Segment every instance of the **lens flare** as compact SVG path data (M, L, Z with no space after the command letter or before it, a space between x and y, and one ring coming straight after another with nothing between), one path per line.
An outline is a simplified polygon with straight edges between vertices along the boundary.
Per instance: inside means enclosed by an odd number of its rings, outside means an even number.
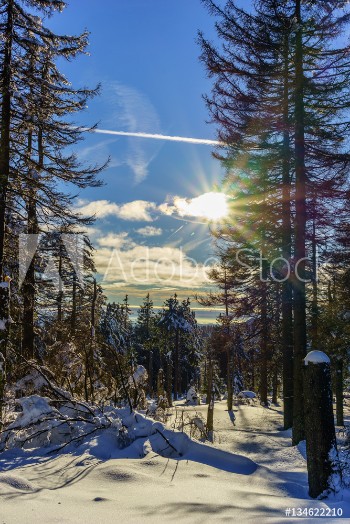
M181 198L177 198L174 200L174 204L178 210L179 214L183 216L188 216L204 218L210 221L218 221L226 217L228 213L228 198L224 193L216 192L208 192L189 200Z

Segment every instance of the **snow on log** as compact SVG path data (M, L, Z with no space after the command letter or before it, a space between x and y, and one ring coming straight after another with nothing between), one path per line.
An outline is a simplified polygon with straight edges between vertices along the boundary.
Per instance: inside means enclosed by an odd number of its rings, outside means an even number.
M22 411L17 418L16 421L9 426L8 429L17 428L23 428L37 422L41 416L51 414L56 414L59 412L54 408L49 405L50 398L42 397L38 395L31 395L31 396L20 398L16 402L22 406Z
M241 398L255 399L257 397L256 393L255 393L251 391L242 391L237 395L240 399Z

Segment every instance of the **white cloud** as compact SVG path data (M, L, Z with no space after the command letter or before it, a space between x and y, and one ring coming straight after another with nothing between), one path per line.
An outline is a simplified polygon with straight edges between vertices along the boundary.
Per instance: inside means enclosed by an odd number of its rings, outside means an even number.
M114 216L127 221L140 221L151 222L153 219L150 212L156 210L157 208L156 204L152 202L141 200L137 200L119 205L113 202L106 200L100 200L88 202L81 200L77 204L77 209L83 216L90 216L94 215L98 219L102 219L110 216Z
M161 230L163 229L151 226L145 226L147 227L140 228L135 231L142 236L148 237L159 236L161 235L163 231Z
M227 197L225 194L218 192L208 192L193 198L183 198L178 196L172 197L171 202L162 204L159 208L161 212L167 215L177 215L181 217L187 217L200 218L208 220L216 220L225 216L228 211Z
M149 201L143 200L136 200L122 204L118 204L107 200L101 200L88 202L84 201L78 201L77 211L86 216L96 215L97 218L104 218L108 216L114 216L127 221L140 221L149 222L153 221L155 213L183 218L189 217L201 219L207 222L211 220L216 220L222 218L228 212L227 197L223 193L215 192L208 192L193 198L185 198L177 196L170 198L170 202L165 202L159 205ZM153 236L162 234L155 229L144 229L143 236Z
M84 146L79 149L77 153L81 161L85 161L103 165L107 161L110 156L110 146L118 141L118 137L114 139L111 139L102 141L92 145ZM114 167L116 163L112 160L109 161L109 167ZM89 128L82 128L87 130Z
M117 235L110 233L98 240L99 247L95 251L95 262L99 274L103 275L102 285L116 288L128 285L140 286L144 285L168 288L169 287L198 289L209 285L206 266L187 257L183 250L169 246L153 247L138 244L132 240L124 233Z
M89 216L96 215L97 218L104 218L108 216L119 216L119 206L115 203L111 202L107 200L99 200L95 201L88 202L84 201L78 201L78 210L81 214L85 216Z
M102 247L112 248L117 249L124 248L133 244L131 240L128 237L128 233L124 232L117 234L111 232L104 236L100 236L97 240L97 243Z
M150 211L155 210L157 207L155 203L142 200L136 200L131 202L124 204L119 208L119 212L118 216L124 220L137 221L144 221L149 222L153 220Z
M133 136L136 132L141 131L147 133L156 133L160 132L160 121L156 110L149 99L142 93L132 87L124 85L118 82L113 82L107 88L107 92L105 96L109 99L110 115L105 121L111 125L124 129L125 136ZM148 167L159 151L160 145L153 141L146 142L141 138L128 139L128 148L125 156L120 162L128 165L134 173L134 180L137 184L143 181L148 175Z

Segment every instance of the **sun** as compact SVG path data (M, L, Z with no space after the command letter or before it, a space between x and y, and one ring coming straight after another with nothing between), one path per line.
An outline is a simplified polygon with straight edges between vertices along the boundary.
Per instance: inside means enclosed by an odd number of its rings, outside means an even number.
M226 217L228 213L228 198L224 193L216 192L208 192L190 200L180 199L178 200L177 205L180 209L179 209L184 215L196 217L200 218L204 218L209 221L218 221Z

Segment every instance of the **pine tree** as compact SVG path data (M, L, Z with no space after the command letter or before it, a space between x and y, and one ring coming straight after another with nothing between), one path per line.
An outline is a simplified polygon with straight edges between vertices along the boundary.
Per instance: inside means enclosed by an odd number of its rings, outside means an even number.
M50 16L53 12L62 10L66 4L59 0L32 0L28 3L17 0L2 0L0 6L0 24L3 36L0 46L1 103L0 125L1 129L0 142L0 275L2 283L0 290L0 305L2 358L6 364L6 353L9 337L9 303L10 255L7 249L9 237L14 237L9 227L13 222L13 213L21 218L19 210L25 207L27 225L21 232L36 235L43 226L71 225L81 220L71 210L73 197L64 194L58 189L61 182L71 183L80 188L99 184L95 178L101 169L97 166L81 166L74 154L66 153L67 149L81 139L83 130L66 118L86 107L87 100L98 93L96 89L74 89L58 70L55 61L59 59L71 59L84 52L87 45L87 33L77 36L56 35L42 23L42 18ZM26 356L33 356L34 351L35 267L35 258L30 265L23 287L23 348ZM0 379L1 403L3 398L4 373Z
M194 313L190 308L190 299L183 300L180 304L176 294L174 296L165 301L163 308L159 313L158 324L162 332L162 349L163 353L166 357L167 369L167 393L169 405L172 405L171 392L173 391L175 400L178 400L178 395L188 388L190 378L188 373L193 373L198 364L199 357L198 348L198 336L197 324ZM181 380L184 376L186 379L186 384Z
M156 389L155 377L154 370L154 359L156 348L156 327L155 314L153 306L153 302L150 297L149 292L140 307L138 313L137 322L135 330L135 336L145 353L147 365L149 386L149 390L150 396Z
M321 219L322 212L330 203L336 207L344 196L345 175L349 161L346 145L347 121L344 117L349 104L347 47L337 48L336 39L350 20L345 2L326 1L302 2L298 0L258 0L250 13L238 7L236 2L228 0L224 7L211 0L205 0L210 12L218 18L216 28L220 39L224 45L215 47L201 35L202 59L209 73L215 80L211 97L205 97L213 119L218 125L218 138L224 144L223 153L214 153L232 173L230 181L239 180L240 185L224 185L225 190L242 186L242 178L237 175L244 170L250 179L254 178L257 198L268 203L268 207L261 206L261 214L255 215L255 222L260 219L259 237L256 247L262 250L271 261L274 256L283 256L287 264L279 268L280 277L288 273L288 265L292 270L290 277L284 280L282 297L282 318L284 377L285 427L290 427L293 412L293 442L297 444L303 435L301 363L307 347L307 302L310 294L312 307L312 327L308 337L315 339L317 316L317 285L310 287L305 285L310 272L305 262L309 249L315 266L315 246L326 233L326 221ZM292 285L294 296L294 345L293 354L294 380L291 373L292 313ZM246 217L246 210L251 211L251 199L244 213L241 229L252 231L252 225ZM267 380L264 356L261 379L262 384ZM236 208L232 220L238 222L240 209ZM250 169L253 161L261 165L254 170ZM264 340L269 336L265 329ZM270 205L279 201L278 207ZM314 214L321 204L321 211Z

